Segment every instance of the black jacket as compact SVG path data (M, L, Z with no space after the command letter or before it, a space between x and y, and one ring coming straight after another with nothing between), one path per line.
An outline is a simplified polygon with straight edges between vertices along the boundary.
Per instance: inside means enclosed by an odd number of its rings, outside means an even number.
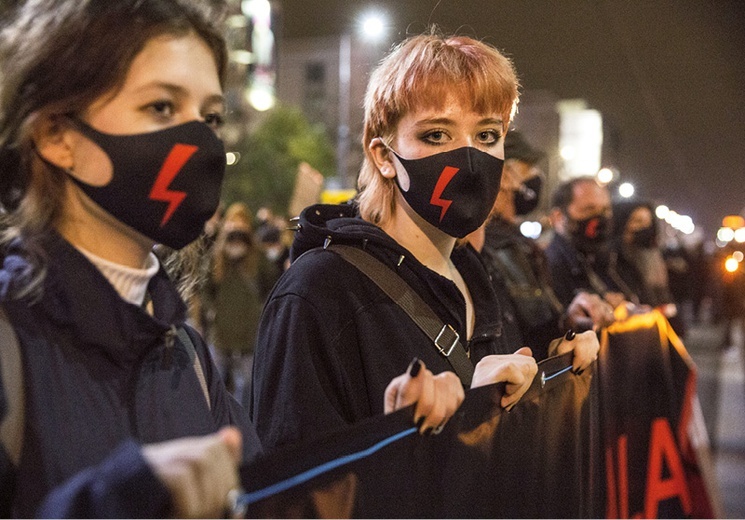
M485 242L481 253L494 284L500 303L505 313L505 330L513 339L514 346L513 351L524 345L530 346L534 356L539 361L546 358L550 341L565 332L559 328L564 309L551 288L545 254L532 239L523 236L515 225L498 218L491 221L486 227Z
M237 424L244 433L245 459L253 458L260 450L258 440L244 413L225 390L202 340L188 327L207 381L212 406L209 410L188 352L175 335L176 328L184 326L186 308L163 269L149 283L148 291L153 304L154 316L123 300L95 266L56 233L45 237L44 250L50 258L42 299L35 301L11 299L10 294L26 279L30 266L22 243L18 241L7 251L0 274L0 299L17 336L23 362L25 394L25 428L20 462L15 471L0 483L4 495L15 484L15 492L11 494L13 515L34 517L46 494L65 483L67 494L55 497L55 511L45 510L46 515L101 516L161 516L168 512L169 498L162 488L153 488L155 478L149 475L135 443L154 443L180 437L209 434L228 424ZM92 503L96 497L105 501L101 504Z
M602 296L608 292L619 292L624 294L628 301L637 301L636 295L620 279L615 269L615 257L612 252L606 251L599 253L592 258L587 257L577 250L567 239L556 233L547 248L546 252L552 287L562 306L567 307L574 297L580 291L584 291Z
M345 244L363 248L396 271L427 302L443 321L451 325L462 337L466 337L465 300L454 283L428 269L378 227L355 217L353 206L319 206L308 207L303 213L292 251L293 263L277 284L269 298L261 320L255 357L250 411L265 450L311 437L384 412L384 391L391 380L404 372L413 358L419 357L434 374L452 369L448 362L405 312L360 271L336 254L323 248L324 243ZM468 286L474 303L476 318L473 336L467 347L474 364L486 355L504 351L500 346L501 320L497 301L482 263L473 248L465 247L453 251L452 259Z

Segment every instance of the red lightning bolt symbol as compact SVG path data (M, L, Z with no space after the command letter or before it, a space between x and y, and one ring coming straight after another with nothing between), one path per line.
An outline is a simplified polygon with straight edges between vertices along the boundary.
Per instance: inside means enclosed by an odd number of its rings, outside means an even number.
M169 186L185 164L198 149L197 146L181 144L176 144L171 151L165 160L159 172L155 182L149 195L150 200L168 202L169 205L159 226L163 227L169 220L174 212L187 196L186 192L180 191L173 191L168 189Z
M594 238L597 236L599 223L599 219L594 219L589 222L586 228L585 235L589 238Z
M442 199L441 196L444 190L452 179L460 169L451 166L447 166L442 171L434 189L430 202L430 204L442 207L439 221L441 222L450 206L452 204L452 200Z

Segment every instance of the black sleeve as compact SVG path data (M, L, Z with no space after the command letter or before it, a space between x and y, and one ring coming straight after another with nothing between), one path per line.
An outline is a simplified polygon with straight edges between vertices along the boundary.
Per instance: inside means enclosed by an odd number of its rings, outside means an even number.
M351 421L344 417L344 406L337 397L346 393L339 387L338 379L346 371L329 346L332 340L329 336L332 327L309 302L296 294L286 294L272 299L266 305L259 327L257 346L255 353L250 403L251 417L265 450L270 451L277 446L289 444L313 438L319 433L342 427Z
M53 490L46 498L38 511L38 518L166 518L171 510L171 499L169 491L150 469L141 453L139 445L132 441L126 441L102 463L94 467L86 469Z

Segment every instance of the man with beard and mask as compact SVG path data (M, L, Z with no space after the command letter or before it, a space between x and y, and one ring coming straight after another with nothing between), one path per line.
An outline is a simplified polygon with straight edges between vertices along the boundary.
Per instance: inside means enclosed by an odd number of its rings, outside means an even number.
M505 138L505 160L500 191L489 219L486 224L467 237L472 246L480 252L490 275L502 310L503 333L507 347L528 345L532 349L534 357L539 360L547 358L549 342L569 329L579 331L602 328L612 322L612 307L596 295L583 291L577 294L566 308L555 295L551 287L544 253L535 241L523 235L518 228L518 218L535 210L539 203L544 174L538 166L545 154L530 145L521 133L511 130Z
M492 46L464 36L446 37L434 33L411 37L397 46L372 73L366 94L363 145L365 157L358 183L360 190L356 205L312 206L301 213L291 254L293 262L277 283L264 309L255 353L251 413L266 449L306 439L383 412L383 403L371 398L388 389L389 380L414 359L409 376L418 379L422 371L434 374L433 385L455 382L462 397L464 389L505 381L507 392L498 403L511 408L530 386L538 367L528 348L499 356L499 307L479 255L470 247L455 248L456 242L482 225L490 212L499 190L504 154L504 138L517 102L518 82L511 62ZM434 314L435 333L420 325L378 285L379 280L422 300L417 309ZM597 355L598 339L590 332L561 343L562 352L574 351L575 371L590 365ZM420 432L438 433L444 425L436 410L420 421ZM402 396L395 389L386 393L392 403Z
M615 269L615 258L610 247L610 237L612 222L611 198L608 189L591 177L579 177L561 184L553 194L550 217L555 233L546 251L552 286L556 295L564 305L568 305L578 292L585 291L599 295L614 307L629 302L639 304L638 297L618 275Z

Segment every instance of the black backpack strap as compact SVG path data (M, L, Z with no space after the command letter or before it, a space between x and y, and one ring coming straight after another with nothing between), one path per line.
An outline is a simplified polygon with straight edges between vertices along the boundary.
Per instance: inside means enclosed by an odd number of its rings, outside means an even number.
M22 361L17 337L4 309L0 306L0 382L2 386L0 390L4 395L7 410L4 417L0 416L0 448L5 450L11 462L17 466L20 458L23 441L25 400L24 393Z
M402 308L423 332L428 336L440 353L446 358L465 387L469 389L473 376L474 368L463 345L457 332L449 325L444 323L417 293L394 271L368 253L356 247L334 244L326 248L340 256L358 269L370 279L397 304Z

